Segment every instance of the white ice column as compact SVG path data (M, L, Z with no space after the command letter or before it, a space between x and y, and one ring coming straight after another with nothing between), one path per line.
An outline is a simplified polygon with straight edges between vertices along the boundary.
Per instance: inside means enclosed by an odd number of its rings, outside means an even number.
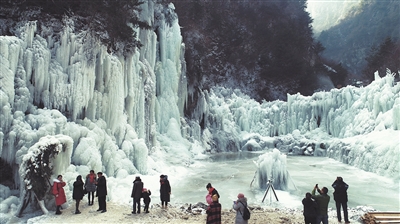
M171 25L164 20L161 20L158 28L159 52L160 60L156 65L155 72L157 81L156 86L157 103L156 106L156 121L159 133L166 133L170 119L175 119L180 125L179 96L178 95L182 72L181 53L182 55L182 38L180 32L180 28L177 20L173 21Z

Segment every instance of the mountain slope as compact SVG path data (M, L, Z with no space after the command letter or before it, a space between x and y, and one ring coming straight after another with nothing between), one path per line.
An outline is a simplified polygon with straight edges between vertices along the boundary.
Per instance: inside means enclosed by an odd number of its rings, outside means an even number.
M322 56L339 62L355 76L353 77L360 78L363 70L367 64L366 58L369 54L372 47L377 46L384 42L386 38L390 37L395 42L400 40L400 2L396 0L363 0L359 6L354 8L345 19L342 20L341 23L321 33L318 39L326 48Z
M175 5L179 19L186 48L185 58L187 63L187 72L190 85L205 90L217 85L233 88L238 88L259 101L263 100L286 99L286 94L299 92L308 95L321 86L313 85L315 78L315 68L319 53L312 37L311 18L305 10L306 1L257 1L253 0L243 1L190 1L172 1Z

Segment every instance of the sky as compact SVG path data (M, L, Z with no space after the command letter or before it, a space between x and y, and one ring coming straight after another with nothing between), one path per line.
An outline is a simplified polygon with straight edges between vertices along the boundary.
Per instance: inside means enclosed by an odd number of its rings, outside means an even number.
M178 21L166 22L160 16L158 35L150 30L141 31L139 36L144 46L131 57L123 58L108 54L106 48L87 40L84 34L76 34L71 24L65 27L59 39L51 39L46 33L53 32L51 28L40 34L34 21L18 27L19 36L0 36L0 143L1 158L14 166L14 182L20 185L21 191L0 185L0 219L9 220L19 208L29 180L24 179L29 158L54 142L60 152L52 163L54 177L61 173L67 182L67 198L71 198L72 184L77 175L86 175L90 169L103 172L108 180L109 200L129 205L131 199L127 196L131 190L134 177L140 174L146 186L154 191L153 197L157 199L158 177L162 174L168 174L173 188L172 202L180 203L189 199L193 203L203 200L205 195L205 184L212 182L223 195L223 205L227 207L239 191L245 193L253 203L258 203L265 189L252 189L249 182L257 170L260 174L254 182L262 183L271 175L285 174L279 182L286 191L277 191L281 203L275 206L296 206L304 193L317 182L327 186L340 174L349 182L351 189L375 188L366 179L377 180L384 185L378 186L392 192L398 198L399 177L400 117L400 87L391 74L375 74L376 80L368 86L359 88L351 86L316 93L312 96L288 95L286 102L280 101L258 103L236 90L217 87L203 93L199 98L191 120L183 119L184 107L191 89L187 89L184 68L184 50ZM360 202L352 201L352 205L374 205L381 209L382 203L371 204L370 200L383 202L385 198L376 199L376 192L365 190L366 194ZM162 7L144 4L142 13L152 20L155 13L162 13ZM302 170L293 171L294 155L304 155L315 160L309 161L300 158ZM316 167L324 168L321 162L327 163L332 171L340 167L341 173L330 173L322 177ZM260 153L249 158L236 160L245 151ZM214 158L217 154L225 155L229 161ZM310 181L302 182L301 177L306 174ZM356 178L348 170L362 174ZM32 208L28 207L26 212L30 213ZM231 189L232 184L238 188Z

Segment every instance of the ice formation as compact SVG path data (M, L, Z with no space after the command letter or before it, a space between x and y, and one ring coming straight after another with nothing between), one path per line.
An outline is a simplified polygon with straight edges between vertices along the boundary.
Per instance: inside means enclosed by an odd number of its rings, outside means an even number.
M237 151L241 149L252 150L276 148L285 153L305 155L328 156L337 160L383 176L392 177L399 180L399 159L398 154L400 150L400 83L395 81L394 77L389 71L383 79L376 75L376 80L366 87L359 88L350 86L325 92L317 92L311 96L293 95L288 95L288 101L265 102L260 104L236 91L219 87L205 93L206 108L198 111L198 117L202 118L211 136L206 144L215 145L217 149L223 148L227 151Z
M275 189L282 190L287 190L289 187L290 178L287 170L286 163L286 155L282 154L278 149L274 149L270 152L268 152L260 156L256 162L257 166L254 185L261 189L267 189L268 185L272 184Z
M104 47L87 33L73 33L73 25L71 21L65 21L66 25L61 32L59 40L44 37L43 33L38 33L35 22L28 22L25 26L20 28L20 36L0 36L1 54L1 84L0 99L1 121L0 147L1 157L9 164L21 165L21 158L26 150L44 136L62 134L70 136L74 141L72 163L76 165L87 165L98 170L102 170L111 177L123 168L130 173L136 172L147 173L147 157L152 148L157 146L157 133L165 133L171 119L176 120L179 125L183 111L186 83L183 56L184 48L177 19L171 24L167 24L165 17L157 16L158 20L154 19L154 14L161 15L163 10L173 10L172 5L165 9L151 0L142 5L144 16L157 30L137 30L144 46L133 55L125 58L110 55Z

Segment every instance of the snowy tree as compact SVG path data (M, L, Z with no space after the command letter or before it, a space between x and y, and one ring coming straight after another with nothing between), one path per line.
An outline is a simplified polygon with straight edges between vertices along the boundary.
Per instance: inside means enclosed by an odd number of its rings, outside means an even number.
M47 136L43 137L35 144L30 148L29 148L27 153L23 158L19 171L21 184L21 202L17 212L18 216L21 216L24 211L32 200L32 199L36 199L45 215L48 211L45 206L44 200L48 191L51 187L50 179L54 172L65 170L68 166L70 164L73 141L69 136L61 135L56 136ZM57 157L62 157L58 159Z

